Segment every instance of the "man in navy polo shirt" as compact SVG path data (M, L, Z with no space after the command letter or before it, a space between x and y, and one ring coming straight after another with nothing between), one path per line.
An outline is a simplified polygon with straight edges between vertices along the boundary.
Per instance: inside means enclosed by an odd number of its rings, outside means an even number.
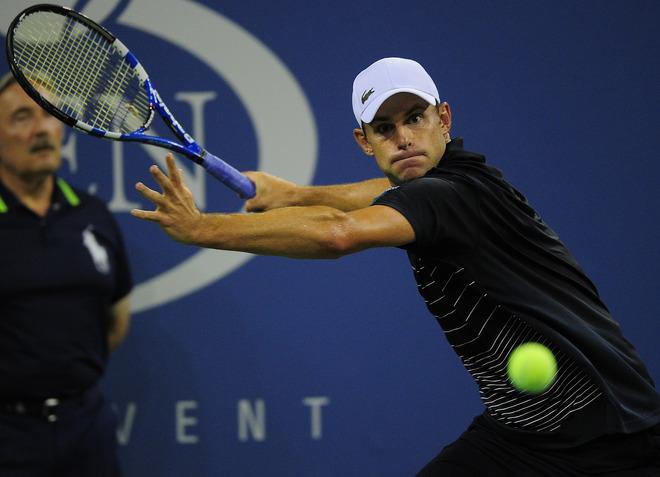
M118 226L102 200L71 187L56 174L61 164L62 124L43 110L26 95L8 73L0 79L0 471L2 477L23 476L115 477L120 475L116 452L116 417L95 386L104 371L109 352L121 343L127 332L130 319L128 297L132 284L125 250Z

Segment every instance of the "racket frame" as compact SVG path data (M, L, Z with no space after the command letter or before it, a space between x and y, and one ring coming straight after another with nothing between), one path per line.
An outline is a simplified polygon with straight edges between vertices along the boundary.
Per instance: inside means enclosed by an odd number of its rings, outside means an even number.
M254 183L230 165L207 151L196 142L184 129L171 112L153 85L148 74L135 55L114 35L106 29L84 15L67 7L49 4L37 4L25 9L14 18L9 27L6 40L6 53L11 71L19 84L31 98L52 115L69 126L96 137L127 142L140 142L164 148L185 156L203 167L211 174L244 198L252 198L256 192ZM72 17L103 36L135 71L148 98L150 112L148 118L140 128L128 133L123 133L103 130L76 119L64 113L33 87L16 63L13 47L14 32L17 25L27 16L37 11L51 11L60 15ZM145 134L152 122L156 111L181 144L166 138Z

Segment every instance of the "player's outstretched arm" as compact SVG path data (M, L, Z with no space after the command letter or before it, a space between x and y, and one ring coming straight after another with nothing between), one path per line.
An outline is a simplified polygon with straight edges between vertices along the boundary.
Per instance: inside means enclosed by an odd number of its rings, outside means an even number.
M136 217L158 223L169 236L182 243L210 248L247 252L265 255L277 255L295 258L335 258L372 247L397 246L412 242L415 238L414 232L408 221L397 210L384 206L371 206L351 212L346 212L326 206L290 207L275 209L259 214L202 214L195 205L192 195L184 182L180 171L176 168L172 155L167 156L169 178L155 165L149 169L161 189L160 193L140 183L135 186L141 194L157 206L154 211L134 210L130 213Z
M244 173L256 184L256 196L246 202L246 211L251 212L261 212L283 207L323 205L346 212L363 208L370 206L374 198L390 187L389 181L385 178L372 179L348 184L320 186L301 186L264 172L251 172Z

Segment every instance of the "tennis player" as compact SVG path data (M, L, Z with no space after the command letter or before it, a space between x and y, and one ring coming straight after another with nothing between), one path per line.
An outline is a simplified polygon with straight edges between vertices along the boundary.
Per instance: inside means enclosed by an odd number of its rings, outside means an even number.
M418 475L422 476L569 476L573 475L660 476L660 397L638 353L622 335L595 288L566 247L523 196L481 155L464 149L463 139L450 137L452 117L449 105L441 100L434 82L419 63L401 58L383 58L362 71L354 80L352 100L357 127L352 133L363 152L372 157L387 179L327 187L302 187L264 173L248 173L257 186L257 196L246 204L255 214L212 214L199 212L171 156L167 158L168 176L154 165L150 170L161 189L160 193L138 182L136 189L157 206L154 211L134 210L133 216L158 223L174 240L195 246L301 258L333 258L375 247L400 247L407 252L421 294L448 341L478 385L485 410L456 441L445 447ZM514 347L526 341L542 342L553 351L558 361L558 374L551 388L536 396L514 390L506 377L506 358Z

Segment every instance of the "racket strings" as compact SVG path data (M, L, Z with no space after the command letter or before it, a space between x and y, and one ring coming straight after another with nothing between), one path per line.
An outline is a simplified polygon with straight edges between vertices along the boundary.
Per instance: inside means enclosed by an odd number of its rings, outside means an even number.
M54 53L51 45L55 45L54 36L57 32L56 27L45 31L50 31L48 38L37 38L32 30L26 29L21 31L22 35L15 36L15 44L19 46L16 50L16 58L27 67L23 69L23 73L29 73L26 76L34 86L49 88L49 83L48 78L52 75L52 71L48 71L47 65L55 64L52 60ZM39 40L44 48L39 49L29 47L33 44L37 43ZM45 58L50 58L51 60L45 62Z
M75 22L64 22L65 17L50 14L27 18L21 25L20 35L16 34L15 40L21 48L17 48L17 57L24 67L22 71L33 85L47 90L51 99L57 101L55 106L67 114L79 120L83 119L85 109L93 87L92 74L97 74L107 57L102 51L82 48L83 35ZM22 52L29 55L22 61ZM20 37L27 37L27 41L21 41ZM72 34L75 28L78 34ZM94 52L94 61L90 61ZM49 32L46 38L44 32Z
M76 113L77 117L84 119L85 112L89 107L90 95L98 83L97 76L107 58L107 51L95 50L84 47L89 35L76 30L76 24L69 21L59 41L57 53L61 59L60 67L66 71L72 72L67 76L62 75L63 84L59 89L70 92L66 97L61 98L57 106L62 107L70 106L70 111L66 111L73 116L72 112ZM76 59L72 56L66 56L65 51L75 52L80 56ZM48 58L52 63L50 70L57 65L54 58ZM68 106L64 99L71 99Z
M149 98L134 69L104 36L76 20L53 12L38 12L23 19L16 28L14 34L14 50L15 62L23 74L35 89L47 91L46 99L58 109L76 120L102 130L123 133L128 133L142 128L151 116Z
M115 63L112 73L109 76L107 90L111 92L122 90L124 91L124 97L128 97L133 98L129 101L125 101L118 95L111 95L108 100L101 103L101 107L99 111L99 119L103 124L108 123L116 127L111 127L107 129L115 130L117 125L128 123L131 131L139 128L144 124L144 120L134 114L135 107L138 111L141 107L147 110L149 107L144 94L145 100L141 101L140 92L142 89L138 83L133 81L133 69L126 61L120 61ZM130 85L130 90L125 88L124 85ZM137 119L137 124L133 124L133 119Z

